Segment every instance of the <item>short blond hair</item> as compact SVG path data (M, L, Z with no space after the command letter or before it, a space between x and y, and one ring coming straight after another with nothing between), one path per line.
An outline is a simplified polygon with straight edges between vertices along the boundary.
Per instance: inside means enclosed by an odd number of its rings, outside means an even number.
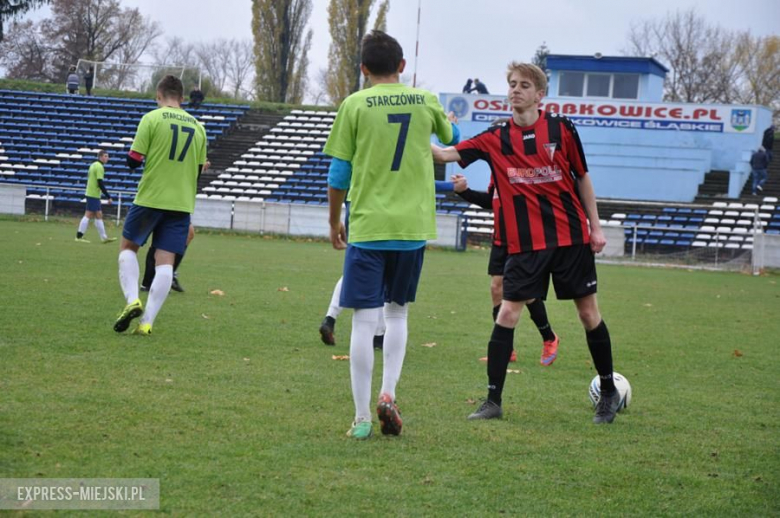
M512 74L516 72L522 76L530 79L536 88L538 90L546 92L548 84L547 77L544 71L536 65L528 63L522 63L513 61L508 65L507 72L507 81L509 81Z

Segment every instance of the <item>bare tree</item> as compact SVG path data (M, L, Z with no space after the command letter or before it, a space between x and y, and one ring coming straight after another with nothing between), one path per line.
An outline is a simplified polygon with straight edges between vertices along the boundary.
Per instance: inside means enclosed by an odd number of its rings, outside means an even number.
M253 43L249 40L232 40L229 45L230 53L227 60L227 79L231 85L233 90L233 97L237 99L245 97L251 89L251 85L253 77L255 56ZM293 85L302 90L305 90L305 78L293 77ZM307 61L298 67L298 74L305 73L308 67L308 58L305 54L302 58ZM290 98L300 99L304 96L302 91L296 91L290 94Z
M769 107L773 110L775 117L780 116L780 36L754 37L746 32L739 35L735 48L736 59L742 71L741 80L734 83L735 87L735 100L738 102L763 105Z
M228 71L233 42L223 39L215 40L215 41L200 43L195 47L195 53L202 69L210 78L215 87L221 91L225 91L228 77Z
M255 80L257 98L277 102L302 103L306 85L309 52L313 31L305 29L312 10L312 0L253 0L252 10L253 14L252 27L254 36L255 62L256 75Z
M121 9L118 0L52 0L52 17L36 24L26 25L29 34L13 30L4 41L4 48L17 49L9 56L4 52L3 60L6 67L20 74L20 78L45 78L51 81L63 81L68 72L68 68L80 59L102 61L119 59L123 50L128 51L130 56L137 55L148 47L160 34L159 28L142 16L137 9ZM46 54L36 57L35 48L44 50ZM31 60L28 64L22 63L25 59ZM39 61L36 66L35 59Z
M726 82L721 76L724 72L728 73L728 69L722 69L720 65L728 54L733 35L720 27L710 25L693 9L686 11L679 11L657 20L646 20L632 27L629 34L629 46L625 53L642 56L654 56L669 66L670 72L665 84L665 99L671 101L696 102L706 102L717 101L721 94L718 88L713 89L713 85L721 85Z
M0 44L4 39L4 29L6 21L10 19L13 19L29 11L50 3L51 0L17 0L13 1L3 0L0 3Z
M154 43L163 33L159 24L145 19L137 9L126 10L123 16L127 24L136 28L131 33L125 45L121 47L116 55L116 60L119 64L105 69L101 75L101 82L104 87L118 89L124 88L137 77L137 68L126 65L136 63L150 50Z
M34 24L31 20L16 22L12 23L4 41L0 45L0 66L6 69L6 75L10 78L17 78L51 82L56 80L57 73L53 66L50 58L51 50L40 33L40 24Z

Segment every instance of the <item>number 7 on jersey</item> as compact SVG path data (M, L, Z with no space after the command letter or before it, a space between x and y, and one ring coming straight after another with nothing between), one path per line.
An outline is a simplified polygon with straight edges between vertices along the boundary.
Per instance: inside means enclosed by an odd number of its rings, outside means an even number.
M399 171L404 151L407 136L411 119L411 113L405 113L401 114L387 114L388 123L395 123L401 125L391 168L391 171Z

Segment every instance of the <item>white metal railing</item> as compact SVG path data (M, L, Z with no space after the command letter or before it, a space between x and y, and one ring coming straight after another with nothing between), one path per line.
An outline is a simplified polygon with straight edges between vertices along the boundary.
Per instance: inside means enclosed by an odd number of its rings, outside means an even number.
M84 192L84 187L66 187L58 186L55 188L49 186L45 186L23 183L8 183L7 185L26 187L40 190L45 189L46 193L44 196L45 205L44 214L45 221L48 221L50 209L50 201L54 198L50 193L52 189L69 191ZM116 223L119 224L121 220L121 215L123 195L131 198L135 196L135 191L119 190L112 189L109 192L117 195L116 212ZM37 199L35 198L30 198L29 193L26 199Z

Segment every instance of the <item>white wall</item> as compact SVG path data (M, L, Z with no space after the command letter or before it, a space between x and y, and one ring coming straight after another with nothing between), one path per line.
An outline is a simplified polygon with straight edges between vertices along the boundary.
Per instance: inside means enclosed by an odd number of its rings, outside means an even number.
M4 214L23 215L25 214L26 187L8 184L0 184L0 213Z
M222 229L229 229L242 231L325 238L329 238L328 211L327 206L319 206L285 203L273 203L257 201L220 200L197 198L192 220L195 227ZM459 236L459 216L449 215L437 215L437 239L429 242L429 244L445 247L456 247Z

